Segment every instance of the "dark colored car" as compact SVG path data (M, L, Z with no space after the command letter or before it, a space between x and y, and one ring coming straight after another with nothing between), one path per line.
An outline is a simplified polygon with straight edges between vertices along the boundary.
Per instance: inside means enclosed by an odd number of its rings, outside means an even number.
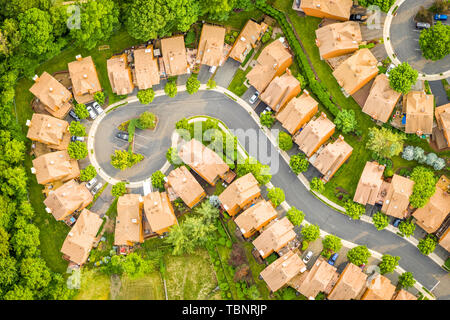
M334 266L335 263L338 257L338 253L334 253L330 258L328 261L329 264L333 266Z
M402 220L397 218L397 219L394 220L393 225L394 227L398 227L398 226Z
M116 136L116 137L120 139L128 142L129 136L130 135L126 132L123 132L121 131L117 133Z
M416 29L420 30L427 29L431 27L429 23L419 22L417 22L416 25Z
M349 20L352 21L363 22L367 20L367 16L364 16L360 14L351 14Z
M77 141L84 142L85 138L84 137L72 136L71 139L72 143L73 142Z
M69 112L69 115L76 121L80 121L82 120L78 117L73 109L72 108Z

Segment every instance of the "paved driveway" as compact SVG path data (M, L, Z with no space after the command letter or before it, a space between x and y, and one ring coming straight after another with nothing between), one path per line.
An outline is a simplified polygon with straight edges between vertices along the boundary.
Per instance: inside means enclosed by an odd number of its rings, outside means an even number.
M390 30L390 39L394 50L399 60L403 62L405 61L420 72L428 74L438 74L446 71L450 69L450 55L448 55L443 59L436 61L426 60L422 55L419 44L420 31L415 29L415 23L413 19L421 6L427 7L431 6L434 0L408 0L401 5L397 10L397 15L393 18Z
M221 87L227 88L231 82L236 72L240 65L240 63L234 59L228 58L224 64L220 67L218 69L216 73L214 78L218 86L223 86Z

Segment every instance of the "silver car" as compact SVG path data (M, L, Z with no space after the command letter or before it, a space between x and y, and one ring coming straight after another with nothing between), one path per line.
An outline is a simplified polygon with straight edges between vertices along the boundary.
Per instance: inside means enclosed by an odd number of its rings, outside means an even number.
M103 184L102 182L101 182L97 184L91 191L92 194L94 195L102 188Z
M96 102L94 102L92 105L92 106L99 115L105 111L101 108L101 106Z
M304 258L302 259L305 264L308 263L313 255L313 252L312 251L308 251Z
M257 101L259 96L259 92L257 90L254 95L249 99L249 103L252 104L253 104Z
M86 108L92 120L93 120L97 117L97 113L95 112L91 106L86 106Z
M98 181L96 177L92 178L89 182L86 183L86 187L89 189L91 189L93 185L95 185L97 182Z

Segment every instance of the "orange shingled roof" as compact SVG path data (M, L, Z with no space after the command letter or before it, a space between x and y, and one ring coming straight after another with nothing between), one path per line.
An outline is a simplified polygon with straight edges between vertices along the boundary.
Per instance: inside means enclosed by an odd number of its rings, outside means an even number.
M449 252L450 252L450 226L441 237L439 240L439 244L445 249Z
M294 142L298 145L300 150L302 151L309 157L325 142L331 137L335 130L335 125L332 121L328 119L323 112L320 117L316 119L309 122L304 128L304 129L294 136Z
M123 54L119 56L114 56L107 60L107 67L108 77L111 84L112 90L115 94L120 95L126 95L131 93L134 88L134 83L133 85L131 70L128 65L127 55Z
M206 193L198 182L185 166L182 166L171 171L167 177L167 181L171 189L173 189L174 193L183 200L184 203L191 208L194 206L206 196Z
M263 227L269 223L269 222L277 217L277 212L273 207L270 202L264 200L258 202L247 209L236 218L235 222L243 235L247 238Z
M387 122L394 109L394 108L402 94L397 92L390 87L388 77L384 74L379 74L375 79L373 83L368 97L363 107L362 111L370 116L374 119L380 121L384 123Z
M70 134L68 130L69 123L66 121L58 119L54 117L42 114L34 113L30 122L26 124L30 127L29 128L27 133L27 137L31 140L40 142L47 145L52 149L61 150L66 150L70 141Z
M66 150L48 153L40 156L33 160L32 161L34 170L35 170L37 182L40 184L45 184L56 181L60 180L65 181L76 178L80 175L80 171L79 166L77 160L70 158Z
M357 266L349 262L341 274L337 282L326 299L331 300L347 300L356 299L359 295L366 285L367 275Z
M304 90L302 95L298 97L293 98L276 116L276 118L282 125L291 135L296 133L305 123L309 121L312 117L318 110L318 103L315 99L310 96L308 91Z
M222 58L224 43L225 33L226 31L224 27L210 25L208 24L203 24L202 30L199 43L198 45L197 62L203 64L210 66L219 66L220 62Z
M361 43L362 39L359 23L352 21L348 21L346 22L329 24L316 30L316 43L319 48L320 55L323 59L327 59L353 52L359 49L359 44Z
M114 245L127 245L131 246L135 243L139 243L143 242L143 230L142 225L141 204L143 200L141 196L137 194L126 194L118 198L117 207L117 214L115 232Z
M296 234L294 230L294 227L287 217L284 217L280 220L274 222L264 229L264 231L252 242L255 248L263 258L267 257L275 251L276 252L280 251L284 247L291 241L296 238Z
M328 18L332 19L345 21L349 19L350 15L350 11L353 4L353 0L301 0L300 9L304 11L306 15L313 16L321 18Z
M396 174L394 174L384 202L381 211L389 215L402 219L406 217L407 213L407 208L409 204L409 198L413 191L414 181Z
M183 35L179 35L168 38L161 39L161 48L165 69L168 76L173 76L180 75L188 73L188 64L187 60L185 44Z
M305 296L311 299L316 297L319 292L325 292L330 285L330 283L334 282L338 275L336 267L329 265L325 259L318 258L315 263L311 269L305 273L303 280L300 284L296 290Z
M435 115L438 126L443 132L447 142L447 146L450 146L450 103L447 104L442 106L437 107L435 110Z
M376 162L367 162L364 168L359 181L357 187L353 200L355 202L365 205L367 204L374 205L383 182L383 178L384 167Z
M246 56L256 44L266 30L268 26L264 23L259 24L249 19L241 31L229 53L229 57L242 63L244 61Z
M93 57L89 56L84 58L78 57L77 60L68 63L68 68L70 76L72 83L72 89L75 100L79 103L86 103L94 100L93 95L97 92L102 90L94 63L92 58Z
M417 300L417 297L412 294L409 292L403 289L401 289L395 294L392 300Z
M161 235L165 232L168 232L170 227L178 223L171 204L166 192L151 192L144 197L144 213L152 231L157 233Z
M432 94L429 95L424 92L418 91L411 91L403 97L403 105L406 115L405 133L427 134L431 134L433 125L434 97Z
M232 183L219 195L219 199L224 209L232 216L233 216L241 209L252 201L260 196L260 188L257 181L252 174L253 173L249 173L237 179Z
M134 57L135 79L137 87L141 90L147 89L152 87L152 86L160 83L160 78L158 62L154 55L153 46L148 46L147 48L134 50Z
M416 223L423 229L429 233L435 233L444 221L450 212L450 194L440 188L436 188L436 190L424 207L417 209L413 214L414 218L417 219Z
M290 74L289 69L286 69L286 74L285 72L282 76L278 76L273 79L265 90L261 95L261 100L271 107L275 112L281 111L288 102L293 98L300 94L301 90L300 82L295 77Z
M390 280L384 276L379 274L371 280L368 288L362 296L361 300L391 300L392 297L395 291L395 286L391 284Z

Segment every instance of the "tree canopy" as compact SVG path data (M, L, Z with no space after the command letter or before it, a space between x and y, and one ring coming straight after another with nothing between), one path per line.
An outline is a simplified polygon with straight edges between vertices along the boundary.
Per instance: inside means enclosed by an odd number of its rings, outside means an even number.
M320 230L318 225L308 224L310 225L303 226L301 230L301 233L303 237L304 241L311 242L312 242L319 238L320 234Z
M369 258L371 254L366 246L360 245L362 246L358 246L351 249L347 252L347 257L349 261L357 266L360 266L367 263Z
M441 21L439 21L434 25L430 27L432 28L425 29L421 31L419 39L419 44L422 50L422 53L425 58L430 59L435 61L443 58L450 53L450 25L443 25Z
M413 188L413 192L410 197L410 201L411 205L415 208L420 208L425 206L431 196L435 193L436 189L436 184L437 180L432 170L426 168L422 166L418 166L413 169L411 174L411 178L415 183Z
M380 129L375 127L369 128L368 140L366 144L366 148L374 152L379 156L383 158L390 158L400 154L403 149L403 143L405 139L404 135L400 133L396 133L389 129L383 127Z
M410 66L407 62L403 62L403 63L397 66L390 71L389 76L389 82L392 89L403 94L407 94L411 89L412 85L416 83L418 76L418 72Z
M286 216L294 226L300 226L302 223L304 219L305 215L302 211L294 207L291 207L287 212Z
M278 207L284 200L285 202L285 196L284 192L281 188L275 187L270 189L269 188L267 196L269 200L270 200L274 207Z

